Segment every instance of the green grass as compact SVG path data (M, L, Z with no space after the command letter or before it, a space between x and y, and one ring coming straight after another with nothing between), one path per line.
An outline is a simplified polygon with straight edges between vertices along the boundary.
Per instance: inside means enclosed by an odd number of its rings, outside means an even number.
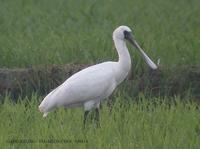
M183 103L180 98L176 97L172 103L168 105L167 99L146 99L142 94L138 101L127 103L123 101L132 100L131 97L124 98L120 93L116 98L116 101L111 112L105 102L103 105L100 113L101 127L97 129L94 122L88 122L86 129L83 129L83 110L79 108L75 109L69 109L65 110L61 108L49 114L46 119L42 118L42 114L37 109L38 104L37 100L42 98L33 95L31 101L21 100L16 104L11 103L9 97L5 97L5 102L1 105L0 110L1 123L0 124L0 141L1 147L6 148L10 147L17 148L56 148L60 147L71 148L100 148L110 148L117 149L115 148L129 149L127 148L162 149L164 148L169 149L197 149L200 145L200 112L198 107L195 103L187 101ZM19 141L24 139L34 141L31 143L9 143L12 139ZM41 140L46 141L50 140L53 141L61 141L58 143L42 143ZM86 141L88 142L77 143L76 140ZM60 143L64 140L69 142L67 143Z
M159 58L161 59L161 64L168 66L184 64L195 64L199 63L200 52L199 47L200 42L199 38L200 30L199 26L200 22L199 0L155 0L151 1L139 0L126 0L122 1L118 0L103 0L99 1L95 0L89 0L85 1L77 0L56 0L17 0L19 1L11 0L8 1L0 0L0 67L29 67L33 65L63 64L66 63L87 63L92 62L97 63L106 60L116 60L117 56L112 41L112 32L118 26L124 24L129 26L134 29L134 33L136 38L145 50L155 61ZM130 51L136 65L140 66L144 64L138 53L132 48Z

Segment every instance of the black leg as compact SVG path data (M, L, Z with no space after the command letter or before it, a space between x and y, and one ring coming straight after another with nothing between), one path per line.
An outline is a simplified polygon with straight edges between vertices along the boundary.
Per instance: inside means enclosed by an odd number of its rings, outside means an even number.
M99 126L100 128L100 123L99 110L97 107L95 110L95 120L98 128Z
M84 122L84 127L85 129L86 121L87 117L89 113L89 111L85 111L84 114L84 119L83 124Z

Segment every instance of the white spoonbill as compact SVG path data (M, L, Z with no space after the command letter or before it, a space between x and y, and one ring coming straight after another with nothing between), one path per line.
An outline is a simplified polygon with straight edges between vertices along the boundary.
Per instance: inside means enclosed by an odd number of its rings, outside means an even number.
M138 49L147 64L153 69L157 69L156 65L145 53L136 41L132 35L131 29L126 26L120 26L114 30L113 34L113 38L116 49L118 53L119 58L118 62L114 62L110 61L94 65L84 69L76 73L69 78L62 84L56 88L46 96L39 106L39 110L43 113L43 117L47 116L49 112L56 108L63 106L64 107L78 107L83 106L85 111L84 116L84 124L89 111L93 108L97 109L96 110L97 118L99 117L99 111L100 101L111 95L115 88L125 79L129 72L131 68L131 59L126 44L125 40L129 41L134 47Z

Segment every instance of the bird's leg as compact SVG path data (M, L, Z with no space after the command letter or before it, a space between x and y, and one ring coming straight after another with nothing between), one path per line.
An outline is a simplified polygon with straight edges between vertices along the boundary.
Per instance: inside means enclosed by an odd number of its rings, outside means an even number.
M84 122L84 127L85 129L86 121L87 117L89 113L89 111L85 111L84 113L84 117L83 124Z
M99 126L100 128L100 121L99 112L99 108L95 108L95 120L98 128Z

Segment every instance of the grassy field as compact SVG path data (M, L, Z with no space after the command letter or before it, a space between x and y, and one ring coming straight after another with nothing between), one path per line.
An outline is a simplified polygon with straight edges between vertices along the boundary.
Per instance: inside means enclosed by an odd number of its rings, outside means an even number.
M132 27L136 38L149 55L156 61L160 57L162 65L168 66L184 64L195 64L199 63L200 52L199 47L200 42L199 38L200 30L199 26L200 22L199 0L155 0L151 1L139 0L100 0L102 1L92 0L83 1L79 0L60 0L56 1L52 0L17 0L19 1L11 0L7 1L0 0L0 67L29 67L35 65L42 65L70 63L75 62L80 63L99 62L112 59L116 61L117 57L112 41L112 32L118 26L123 24ZM139 55L133 48L131 52L135 64L140 66L144 64Z
M103 0L99 1L95 0L89 0L85 1L77 0L0 0L0 68L5 67L5 68L34 67L54 64L77 63L97 63L108 60L117 60L117 56L112 39L112 33L115 28L120 25L127 25L132 29L137 40L149 55L156 62L159 57L164 67L170 67L189 64L190 65L199 64L200 50L199 51L200 39L200 13L199 8L200 4L200 0L154 0L150 1L140 0ZM94 122L88 122L86 129L83 129L83 109L59 109L52 113L45 119L42 118L42 114L38 112L38 104L42 97L33 93L32 97L28 97L20 100L16 103L11 102L9 96L1 97L5 101L0 104L0 148L38 148L95 148L148 149L197 149L200 145L200 109L196 103L190 102L190 98L184 100L178 97L155 98L145 97L141 94L138 101L134 98L132 89L133 85L129 83L130 86L121 86L117 93L113 97L116 101L111 112L105 101L102 105L101 113L101 128L96 128ZM145 64L137 52L128 45L133 60L135 76L139 77L138 70Z
M112 108L111 112L105 102L103 105L100 113L101 115L101 128L96 128L95 122L89 122L84 130L83 127L83 109L59 109L49 114L46 119L42 118L42 114L37 109L38 102L36 102L40 97L33 95L31 101L24 100L20 101L16 104L11 103L7 96L4 104L1 105L0 110L1 123L0 124L0 143L2 148L22 148L20 147L29 148L56 148L60 147L71 148L100 148L98 149L109 148L113 149L120 148L122 149L127 148L142 149L140 148L151 149L197 149L200 145L200 111L196 104L188 101L184 103L177 97L172 105L167 104L168 99L146 99L142 94L137 102L124 102L132 99L132 97L128 97L124 98L124 95L119 93L116 97L116 101Z

